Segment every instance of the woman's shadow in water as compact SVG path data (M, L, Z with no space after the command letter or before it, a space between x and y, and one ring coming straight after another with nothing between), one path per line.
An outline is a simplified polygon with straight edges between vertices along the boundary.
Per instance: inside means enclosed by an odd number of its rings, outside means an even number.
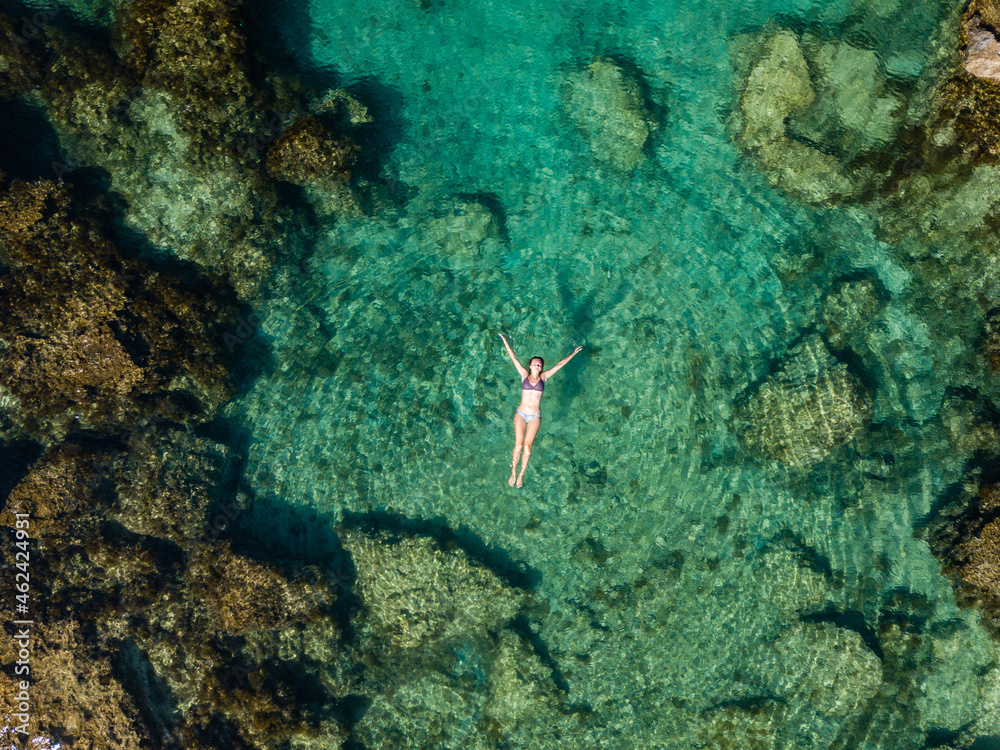
M588 342L589 338L594 328L596 318L607 314L622 302L628 290L627 283L622 281L606 302L600 305L599 310L595 310L595 301L601 289L597 288L591 290L582 297L571 290L571 281L561 277L558 287L562 302L563 309L567 311L570 319L570 326L575 336L573 346L584 345L584 349L581 354L593 355L602 351L600 346ZM570 404L582 393L579 367L564 368L563 390Z

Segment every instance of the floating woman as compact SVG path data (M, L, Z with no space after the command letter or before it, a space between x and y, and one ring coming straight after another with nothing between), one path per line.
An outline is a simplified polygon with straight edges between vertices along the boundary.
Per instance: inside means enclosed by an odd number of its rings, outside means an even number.
M515 355L504 334L499 334L513 363L522 379L521 388L521 399L514 416L515 442L511 464L512 472L507 484L521 488L525 470L530 457L532 444L540 425L539 405L546 381L568 363L583 347L576 347L572 353L549 370L543 372L544 360L540 357L532 357L529 361L529 369L525 369ZM520 474L517 476L517 464L523 448L523 457Z

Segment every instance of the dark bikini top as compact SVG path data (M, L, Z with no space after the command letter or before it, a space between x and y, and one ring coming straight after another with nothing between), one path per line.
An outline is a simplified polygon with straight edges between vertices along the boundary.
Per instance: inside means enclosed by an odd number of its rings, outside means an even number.
M544 380L540 379L538 383L534 386L530 384L529 380L530 379L526 377L522 382L522 390L531 390L540 392L544 391Z

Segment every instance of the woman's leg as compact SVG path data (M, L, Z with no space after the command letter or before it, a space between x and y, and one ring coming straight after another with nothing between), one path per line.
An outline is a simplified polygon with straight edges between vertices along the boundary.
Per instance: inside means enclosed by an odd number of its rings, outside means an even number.
M531 452L531 446L540 426L540 418L532 420L527 426L524 438L524 450L520 473L516 481L516 486L521 487L524 474L527 467Z
M516 468L522 449L525 437L525 428L526 424L523 418L515 412L514 418L515 440L511 465L512 471L508 484L513 487L515 485Z

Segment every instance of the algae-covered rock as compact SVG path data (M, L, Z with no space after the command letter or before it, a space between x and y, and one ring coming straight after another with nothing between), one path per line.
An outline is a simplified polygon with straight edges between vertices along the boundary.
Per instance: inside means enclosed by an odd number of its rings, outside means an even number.
M348 137L337 138L314 117L308 116L298 120L288 127L274 143L267 155L267 169L272 176L299 185L319 184L329 180L347 180L350 176L350 170L356 159L358 148Z
M563 747L565 735L579 719L566 709L563 692L554 684L552 669L544 663L529 641L508 626L525 597L458 549L443 549L436 541L423 537L395 537L385 534L371 536L355 531L342 531L342 542L354 560L357 576L354 591L362 603L355 623L357 660L365 666L364 678L356 689L370 701L370 707L355 727L355 736L370 747L502 747L533 749Z
M698 734L702 747L718 750L735 747L775 750L798 745L820 748L828 747L861 708L875 695L882 682L882 668L876 655L869 650L857 633L826 623L797 623L781 634L772 646L762 652L768 672L752 679L761 695L754 699L723 704L704 713L700 718Z
M740 107L744 120L741 140L748 149L755 149L785 137L785 121L793 113L807 108L815 99L815 93L809 75L809 71L796 35L789 31L778 31L761 49L760 58L749 74L740 101Z
M123 221L159 249L203 266L214 277L228 280L242 297L249 297L269 279L281 247L287 243L280 221L292 211L281 205L276 192L258 168L264 150L257 137L273 117L278 105L274 91L261 92L251 85L246 71L248 62L238 4L208 0L141 0L126 4L115 14L113 51L95 47L88 38L57 26L47 26L36 42L17 49L27 64L18 66L27 72L14 82L22 89L34 89L66 155L52 165L59 179L80 167L96 167L107 172L112 190L123 198ZM292 92L281 105L302 106Z
M492 746L481 733L477 719L481 709L482 698L450 684L445 677L430 672L397 687L391 694L376 694L355 731L368 747L388 747L410 750L433 747L459 747L471 750L484 750Z
M923 681L918 706L922 726L929 732L943 730L958 732L982 715L984 693L982 675L996 665L996 651L985 630L976 623L970 627L959 618L936 624L931 633L931 657L936 664L947 665L947 668L932 670Z
M478 202L454 199L445 202L435 215L423 222L421 229L425 240L437 246L445 257L473 256L479 253L489 240L499 240L500 234L497 218L490 209Z
M779 372L765 381L743 406L737 409L738 418L744 423L739 434L746 450L761 457L774 459L793 466L807 466L823 460L834 448L849 441L862 430L869 420L872 406L869 396L858 378L850 372L848 366L835 360L817 335L811 335L790 351Z
M725 706L708 713L698 731L699 746L708 750L729 750L734 747L743 750L781 750L784 746L784 739L778 735L778 730L788 722L790 711L783 705L775 701L765 701L759 705L747 708L735 706Z
M334 594L325 588L294 580L268 564L234 554L223 544L200 546L191 554L187 573L189 588L192 598L206 606L223 633L241 633L251 630L279 628L292 621L307 619L334 600Z
M474 653L467 645L455 650L458 659L472 661L468 667L454 661L414 671L411 666L405 674L371 681L371 706L355 729L356 735L371 747L423 748L433 746L441 747L486 748L498 746L536 750L561 747L576 718L567 714L561 695L552 682L551 673L521 636L506 629L499 631L496 642L482 645L482 652Z
M138 534L168 539L183 545L204 535L208 520L208 512L217 493L216 487L223 481L225 464L228 452L224 446L179 430L158 430L154 427L130 433L122 446L123 452L114 458L109 470L114 488L115 502L110 515L128 529Z
M1000 602L1000 519L994 519L985 523L978 532L963 540L956 553L960 561L958 568L959 574L963 581L978 589L994 603ZM987 491L981 494L980 509L988 513L995 504L994 498L1000 494L994 486Z
M787 129L787 119L807 110L817 98L797 36L791 32L782 30L773 34L760 50L759 58L748 74L740 100L741 127L736 141L749 152L769 183L807 202L820 203L851 193L853 187L834 158L810 145L790 138Z
M559 739L559 724L561 724L562 698L552 683L551 670L545 668L538 657L518 635L506 629L501 635L488 680L489 688L488 698L484 708L486 722L512 746L540 747L556 745Z
M584 70L568 75L563 98L566 109L586 138L595 157L626 171L634 169L643 158L643 149L656 124L646 107L639 82L612 59L597 58Z
M115 124L107 139L90 140L75 149L78 160L105 168L111 179L111 187L128 201L123 217L128 226L144 235L155 246L166 249L178 257L195 262L212 275L227 278L242 298L250 297L268 278L272 268L277 238L272 218L282 212L273 193L255 173L247 171L234 156L206 147L205 143L187 134L182 117L184 104L172 94L145 88L129 104L127 118ZM82 105L79 96L54 115L58 120Z
M268 173L274 178L305 187L307 196L322 217L359 211L348 183L352 168L357 158L358 147L348 136L337 137L323 124L310 115L296 121L284 130L268 151L266 161Z
M252 96L245 63L246 44L241 28L239 3L221 3L214 0L132 0L117 14L114 35L116 49L123 62L142 79L151 79L160 87L192 102L192 106L205 106L218 111L221 120L224 106L236 107Z
M0 516L0 525L10 529L17 528L15 513L27 514L29 520L29 537L39 540L73 536L73 523L79 523L89 503L96 456L78 446L65 445L52 448L32 465L27 473L10 492Z
M235 308L219 293L191 291L181 279L153 272L142 263L124 258L106 238L100 225L75 205L67 188L48 181L29 183L14 180L0 196L0 258L9 271L0 278L0 311L6 324L0 335L0 384L16 401L3 417L9 433L55 441L72 429L87 429L106 434L128 428L158 408L165 408L170 390L197 406L204 414L212 414L232 393L215 331L221 320L235 316Z
M853 190L853 185L845 175L836 158L817 149L795 140L784 138L769 142L761 146L756 153L757 162L769 184L809 203L819 203L850 194Z
M997 64L997 54L1000 50L997 34L1000 29L1000 14L995 0L971 0L963 14L958 37L963 49L963 74L953 76L943 87L941 101L942 124L937 125L938 129L953 128L958 135L958 146L974 157L1000 154L1000 68Z
M976 606L982 611L983 621L995 634L1000 633L1000 485L982 481L973 471L948 503L929 526L929 539L932 551L939 559L955 590L957 600L964 606Z
M227 544L206 540L189 550L174 585L147 607L133 636L150 668L168 686L179 710L179 726L193 737L214 737L221 722L226 742L263 750L295 739L300 743L319 736L342 737L331 722L318 722L316 706L345 696L328 694L316 678L307 654L282 654L282 643L310 623L326 649L336 651L339 633L328 607L336 596L327 580L311 569L292 573L233 552ZM316 685L309 702L299 702L296 684L308 679Z
M356 97L345 89L331 89L316 97L309 105L309 111L314 114L321 114L332 113L344 119L352 125L359 125L372 124L374 120L368 108Z
M79 624L71 621L37 622L28 628L30 635L30 702L28 734L40 740L22 746L40 749L72 746L79 750L141 750L148 747L148 731L144 725L139 709L129 692L125 690L107 654L85 642ZM18 644L5 632L0 647L0 714L4 721L14 714L20 679L13 670L18 657ZM0 724L0 743L12 741ZM5 623L15 619L12 611L4 607ZM13 744L4 744L5 749L19 747Z
M895 136L897 125L895 115L901 107L900 102L886 90L886 82L874 51L860 48L844 42L832 41L821 44L815 56L814 65L818 73L817 87L818 95L810 114L818 126L810 132L796 123L792 124L793 132L811 135L811 140L834 148L849 157L865 152L886 147Z
M805 700L823 714L847 715L855 711L876 694L882 681L882 668L879 659L863 641L857 632L837 627L830 623L798 623L782 634L774 644L777 660L775 668L777 693L790 701Z
M522 594L508 586L495 574L470 560L462 551L445 551L431 538L404 538L393 542L386 536L372 537L353 531L344 533L342 542L353 558L358 572L356 591L366 611L362 627L385 644L394 648L426 647L434 642L454 637L466 637L471 633L504 624L514 616L523 598Z
M991 373L995 374L1000 372L1000 308L994 308L987 313L984 323L984 328L980 346L981 353Z
M832 348L836 350L849 346L858 347L859 343L864 340L865 330L878 310L882 307L881 292L877 283L871 277L839 283L825 298L821 312L821 320L825 326L827 340Z

